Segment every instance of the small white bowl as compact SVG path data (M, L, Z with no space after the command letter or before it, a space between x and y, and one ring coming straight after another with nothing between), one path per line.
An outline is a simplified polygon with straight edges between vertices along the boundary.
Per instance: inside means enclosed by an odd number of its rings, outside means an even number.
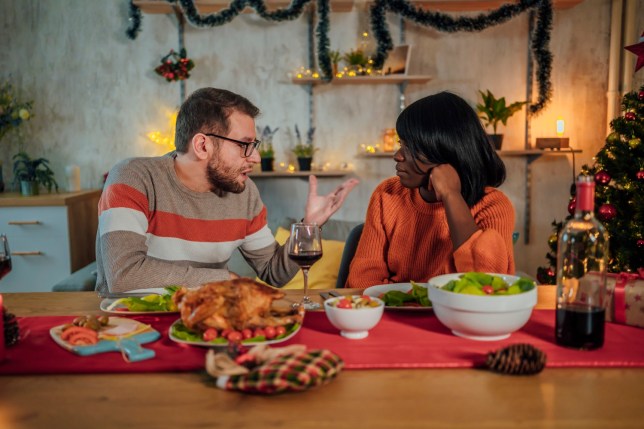
M507 338L526 324L530 317L533 309L537 302L537 291L536 286L528 291L512 295L471 295L452 292L441 289L441 287L450 281L459 279L462 273L437 276L428 281L428 291L434 312L439 321L451 330L454 335L474 340L489 341L501 340ZM503 274L490 274L501 277L509 284L514 283L520 277Z
M325 300L324 304L325 314L333 326L340 330L340 334L344 337L350 339L365 339L368 335L368 331L378 324L382 316L384 309L384 302L378 298L372 297L370 299L380 304L375 307L351 308L339 308L329 304L345 297L340 298L332 298ZM346 297L349 298L359 296L355 295Z

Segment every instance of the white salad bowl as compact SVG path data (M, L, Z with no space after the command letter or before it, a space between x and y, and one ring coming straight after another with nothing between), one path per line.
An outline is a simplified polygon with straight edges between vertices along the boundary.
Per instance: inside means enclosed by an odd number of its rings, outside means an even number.
M442 275L432 278L428 282L429 297L432 303L434 312L439 321L452 331L453 335L475 340L490 341L501 340L507 338L526 324L537 302L537 291L536 286L528 291L512 295L471 295L452 292L441 288L450 281L459 279L464 273ZM511 275L489 273L501 277L510 285L521 277Z
M379 304L374 307L350 308L339 308L330 304L343 298L339 298L330 298L324 301L324 306L325 314L332 325L340 330L340 334L344 337L350 339L362 339L368 337L368 331L377 325L381 319L384 309L384 302L378 298L373 297L369 298Z

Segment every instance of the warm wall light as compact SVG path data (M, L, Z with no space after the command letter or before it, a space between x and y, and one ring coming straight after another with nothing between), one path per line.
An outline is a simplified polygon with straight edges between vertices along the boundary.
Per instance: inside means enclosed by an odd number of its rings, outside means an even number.
M168 115L168 131L152 131L147 134L148 139L162 147L164 151L171 151L175 149L175 128L177 116L178 112L173 112Z
M539 149L554 149L569 148L569 137L563 137L565 130L565 121L561 118L556 119L556 133L557 137L545 137L536 139L536 147Z

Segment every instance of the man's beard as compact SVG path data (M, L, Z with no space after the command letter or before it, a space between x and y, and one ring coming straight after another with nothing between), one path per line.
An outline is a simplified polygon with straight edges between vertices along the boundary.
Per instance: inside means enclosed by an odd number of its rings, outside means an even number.
M211 186L211 191L217 195L222 196L229 192L238 194L244 191L245 187L245 183L240 183L235 179L239 176L239 172L231 168L218 167L218 163L212 162L207 164L207 178Z

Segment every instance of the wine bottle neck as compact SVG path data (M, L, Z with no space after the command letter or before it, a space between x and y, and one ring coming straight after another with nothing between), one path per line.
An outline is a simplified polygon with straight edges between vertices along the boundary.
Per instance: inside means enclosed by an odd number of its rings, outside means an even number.
M579 213L589 212L592 213L594 209L594 182L584 182L580 181L577 185L576 215Z

